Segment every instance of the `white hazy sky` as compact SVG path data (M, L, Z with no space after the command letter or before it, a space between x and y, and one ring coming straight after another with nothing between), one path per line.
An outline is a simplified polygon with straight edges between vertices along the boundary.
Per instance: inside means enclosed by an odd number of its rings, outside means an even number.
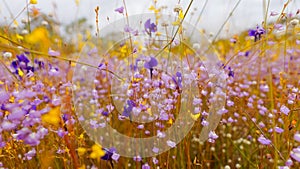
M123 5L121 0L81 0L79 6L76 6L75 0L38 0L37 8L46 13L55 13L61 23L66 24L76 20L76 18L84 17L88 18L91 24L95 24L95 14L94 10L96 6L100 6L100 26L103 27L108 24L106 18L109 17L111 22L122 17L123 16L113 11L114 9ZM241 0L241 2L231 18L227 27L229 30L230 34L236 33L241 30L248 29L262 22L263 20L263 2L268 0ZM209 32L216 33L220 27L224 22L238 0L209 0L198 26L200 28L204 28ZM0 23L10 23L12 19L11 14L15 17L20 13L26 4L26 0L0 0ZM152 0L126 0L126 4L128 9L128 14L131 15L150 12L148 9L153 2ZM203 7L205 0L194 0L192 8L188 16L187 21L194 25L197 17ZM173 11L174 6L178 3L178 0L158 0L158 6L167 5L168 9L164 13L169 13ZM271 0L270 11L275 11L280 12L284 3L288 0ZM287 10L287 12L291 12L295 13L300 7L300 0L293 0ZM182 7L185 9L190 1L188 0L181 0ZM192 17L191 13L195 7L197 8ZM17 19L23 18L26 12ZM56 4L56 9L54 9L54 4Z

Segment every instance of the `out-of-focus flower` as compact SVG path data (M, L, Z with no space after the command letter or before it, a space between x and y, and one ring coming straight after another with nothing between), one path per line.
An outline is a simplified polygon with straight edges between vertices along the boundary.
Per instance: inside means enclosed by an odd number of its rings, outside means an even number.
M210 131L209 133L209 137L208 141L212 143L214 143L217 138L220 137L214 132L216 131Z
M149 167L148 163L146 163L142 165L142 169L150 169L150 165Z
M37 0L30 0L30 4L37 4L38 3Z
M133 108L135 105L135 103L131 100L127 100L127 104L128 105L124 106L124 110L122 115L126 117L130 117L131 116L131 112Z
M294 140L298 141L299 143L300 141L300 134L298 133L297 132L294 136Z
M291 25L294 26L295 26L299 24L299 20L295 18L294 20L293 18L290 22Z
M277 16L279 13L275 11L271 11L270 16Z
M81 156L85 154L86 150L86 148L81 147L80 146L77 150L79 156Z
M147 34L151 36L151 32L156 32L157 31L157 27L155 23L151 23L151 19L149 19L145 22L144 26L145 30L147 33Z
M261 136L257 139L261 144L266 145L270 145L271 144L271 140L270 140L266 138L262 135L259 135Z
M124 10L124 9L123 5L122 7L120 7L114 10L117 12L121 14L123 14Z
M60 52L53 50L50 48L49 47L48 54L51 56L60 56Z
M92 151L90 155L90 158L95 159L102 157L105 155L105 151L103 151L102 146L97 144L94 144L92 147Z
M26 161L27 160L31 160L33 156L34 157L36 155L36 151L34 147L33 149L24 154L25 156Z
M266 33L266 31L262 28L258 26L257 25L256 29L251 29L248 31L248 35L251 36L252 36L254 37L254 41L257 42L255 41L260 40L262 35Z
M176 145L176 143L170 140L168 140L167 143L168 146L172 148L174 148Z
M290 109L284 105L283 104L280 108L280 112L281 112L286 115L288 115L290 111Z
M178 73L177 71L176 76L173 76L172 79L174 82L175 83L176 83L179 88L182 88L182 75L179 71Z
M278 133L281 133L285 131L283 129L279 127L275 127L275 131Z
M42 116L42 121L46 123L51 124L55 126L58 126L61 120L60 115L60 106L56 106L58 107L53 108L47 113L43 115Z
M117 150L113 147L109 148L111 149L103 148L103 149L105 153L104 156L101 157L101 159L106 160L111 160L113 155L116 151Z
M299 162L300 162L300 147L296 147L298 148L295 148L291 151L290 156L295 160Z

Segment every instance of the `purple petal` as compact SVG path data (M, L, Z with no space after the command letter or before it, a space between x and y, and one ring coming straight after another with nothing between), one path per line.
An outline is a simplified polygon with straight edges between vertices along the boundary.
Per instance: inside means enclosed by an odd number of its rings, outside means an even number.
M286 115L288 115L290 111L290 109L284 105L283 104L280 108L280 112L281 112Z
M168 140L167 143L167 145L173 148L176 146L176 143L170 140Z
M124 9L123 5L122 7L120 7L114 10L117 12L123 14L124 10Z
M49 55L52 56L60 56L60 52L52 50L53 49L49 49L48 52Z
M258 140L259 142L264 145L268 145L271 144L271 140L270 140L266 138L262 135L258 138Z

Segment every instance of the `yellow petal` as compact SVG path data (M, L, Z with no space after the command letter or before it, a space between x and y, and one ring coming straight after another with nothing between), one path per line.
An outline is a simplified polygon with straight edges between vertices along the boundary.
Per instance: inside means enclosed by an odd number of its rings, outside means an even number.
M77 149L78 154L81 156L85 154L86 150L86 148L80 147Z
M97 159L95 158L99 158L105 155L105 151L102 150L102 146L97 144L94 144L92 147L92 153L90 154L90 158Z
M192 119L196 121L200 116L200 113L196 114L191 114L191 117L194 118Z
M37 0L30 0L30 4L37 4Z
M46 114L42 115L42 121L49 124L56 126L60 126L59 125L61 119L60 118L60 106L58 106L52 109Z

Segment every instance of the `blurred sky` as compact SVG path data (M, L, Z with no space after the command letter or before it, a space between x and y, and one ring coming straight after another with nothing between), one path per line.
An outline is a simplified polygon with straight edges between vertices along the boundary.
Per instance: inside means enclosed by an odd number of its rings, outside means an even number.
M37 8L46 13L55 13L59 21L63 24L67 24L81 17L85 17L88 18L89 22L95 26L95 14L94 10L98 5L100 8L100 29L109 23L105 18L109 17L111 22L122 17L123 16L113 11L118 7L123 6L123 0L83 0L79 1L79 6L76 5L76 0L38 0ZM231 18L225 28L229 30L229 34L239 33L238 32L255 26L263 21L263 0L241 0L241 2ZM216 33L226 19L238 0L209 0L207 6L204 11L202 18L197 27L205 29L208 32ZM12 20L11 14L16 17L25 6L27 0L0 0L0 23L10 23ZM151 12L148 9L153 2L152 0L125 0L129 15ZM186 20L187 21L194 25L199 14L204 4L205 0L194 0L192 8ZM173 12L173 8L178 2L178 0L158 0L158 6L165 5L169 7L163 12L168 14ZM275 11L280 12L284 3L288 0L271 0L270 11ZM300 0L293 0L286 11L295 13L300 7ZM184 10L188 7L189 0L181 0L181 4ZM18 18L19 20L25 17L26 11ZM223 35L228 34L224 30ZM193 10L194 15L190 15ZM198 9L195 12L194 8Z

